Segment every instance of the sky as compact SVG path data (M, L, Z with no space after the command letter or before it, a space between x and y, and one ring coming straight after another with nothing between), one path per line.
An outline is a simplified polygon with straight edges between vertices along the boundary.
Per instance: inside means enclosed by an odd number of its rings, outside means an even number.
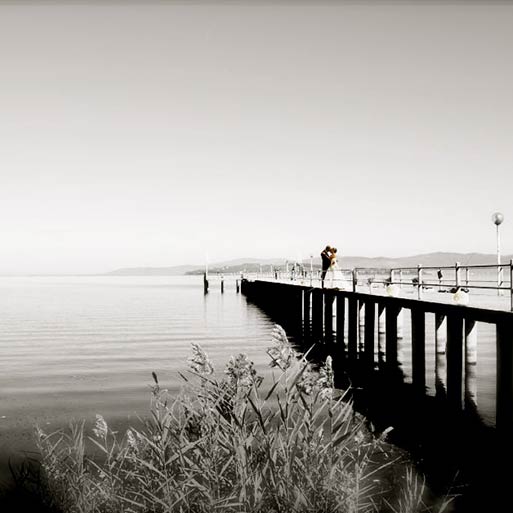
M166 266L249 257L305 258L332 243L341 255L404 256L437 251L495 252L495 232L491 214L500 210L506 217L501 229L503 253L513 253L513 3L495 2L250 2L246 1L120 2L0 2L0 273L92 273L133 266Z

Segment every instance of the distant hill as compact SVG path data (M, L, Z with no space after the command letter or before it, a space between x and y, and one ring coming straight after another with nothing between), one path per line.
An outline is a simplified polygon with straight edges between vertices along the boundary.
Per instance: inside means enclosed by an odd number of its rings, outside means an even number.
M181 266L165 267L145 267L121 268L104 274L106 275L113 276L164 276L183 275L200 267L197 265L179 265Z
M415 267L420 264L424 266L451 266L458 262L463 265L492 264L496 263L496 254L470 253L436 252L404 257L380 257L344 256L340 257L340 264L342 268L364 267L375 268L408 267ZM274 268L278 267L284 269L286 265L286 259L276 258L272 259L241 258L232 260L209 264L209 273L225 273L254 272L261 269L269 271L271 264ZM196 275L204 273L205 265L181 265L170 267L147 267L125 268L115 270L105 274L116 276L161 276L184 275ZM505 255L501 258L503 263L508 263L513 255ZM314 260L314 268L320 268L320 259L318 255ZM309 269L310 259L305 259L302 263Z

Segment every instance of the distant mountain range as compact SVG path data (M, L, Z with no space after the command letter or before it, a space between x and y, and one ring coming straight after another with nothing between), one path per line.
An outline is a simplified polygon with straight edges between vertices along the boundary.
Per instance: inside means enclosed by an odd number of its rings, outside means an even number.
M415 267L420 264L424 266L451 266L458 262L462 265L492 264L496 263L497 256L493 254L473 253L437 252L404 257L378 257L344 256L339 259L340 267L345 268L361 267L376 268L407 267ZM224 273L253 272L261 269L268 270L270 266L284 268L286 264L286 259L276 258L272 259L241 258L232 260L209 264L209 273ZM145 267L121 268L105 274L115 276L158 276L191 275L202 274L206 266L193 264L167 267ZM513 255L505 255L500 259L504 263L509 263ZM314 268L320 268L320 257L315 257L314 262ZM306 267L310 267L310 259L306 259L302 262Z

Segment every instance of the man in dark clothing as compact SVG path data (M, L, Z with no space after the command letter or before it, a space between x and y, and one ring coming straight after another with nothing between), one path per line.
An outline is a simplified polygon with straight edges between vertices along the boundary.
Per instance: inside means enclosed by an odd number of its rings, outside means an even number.
M331 262L330 253L332 248L328 245L321 253L322 264L321 283L323 289L324 287L324 282L326 275L328 269L329 269Z

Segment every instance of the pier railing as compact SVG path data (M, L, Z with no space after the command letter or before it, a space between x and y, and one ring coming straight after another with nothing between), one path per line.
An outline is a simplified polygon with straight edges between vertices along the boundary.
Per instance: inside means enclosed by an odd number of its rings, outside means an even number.
M390 368L396 368L400 358L400 342L403 338L403 311L409 311L411 318L411 351L412 387L420 394L426 394L426 315L433 315L437 377L443 373L443 388L448 403L456 410L463 408L466 397L472 394L471 380L475 377L475 365L477 361L477 323L491 324L495 327L496 343L496 428L502 432L510 434L513 427L513 313L504 311L400 297L396 297L318 287L274 280L255 280L243 279L241 291L251 300L272 314L277 313L299 326L314 340L322 341L328 352L342 367L357 361L370 371L375 369L376 361L380 361Z
M490 294L492 292L499 296L509 296L509 308L513 312L513 259L507 264L491 264L463 265L458 262L451 266L425 266L385 268L374 268L356 267L352 269L339 269L339 278L333 278L328 271L324 283L326 287L355 292L364 290L370 293L386 292L386 287L394 285L401 289L413 291L418 299L423 299L424 293L429 290L439 292L455 292L462 289L466 292ZM321 286L321 269L307 269L303 267L292 267L288 269L273 269L271 265L268 270L262 270L258 272L243 272L239 276L244 278L287 282L291 282L302 285Z

